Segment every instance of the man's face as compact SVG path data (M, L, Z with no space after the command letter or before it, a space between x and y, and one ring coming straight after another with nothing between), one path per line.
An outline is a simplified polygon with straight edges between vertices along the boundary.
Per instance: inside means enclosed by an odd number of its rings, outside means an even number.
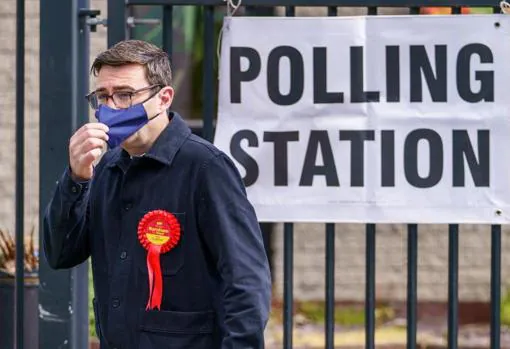
M110 95L116 92L130 92L150 86L145 76L145 71L143 66L135 64L118 66L103 66L98 73L96 80L96 92L98 96ZM150 118L165 110L164 105L162 105L159 94L157 94L144 104L147 113ZM123 142L123 146L132 147L136 147L140 145L139 143L149 136L147 128L144 127ZM155 92L153 88L136 93L131 97L131 106L145 101ZM114 103L111 97L104 103L110 107L116 109L120 109Z
M133 64L118 66L103 66L99 72L96 81L96 92L98 96L105 95L110 95L115 92L132 92L150 85L145 76L144 66ZM132 96L132 106L148 98L153 91L149 90L145 90ZM120 108L114 104L112 99L108 98L107 105L112 108L117 109Z

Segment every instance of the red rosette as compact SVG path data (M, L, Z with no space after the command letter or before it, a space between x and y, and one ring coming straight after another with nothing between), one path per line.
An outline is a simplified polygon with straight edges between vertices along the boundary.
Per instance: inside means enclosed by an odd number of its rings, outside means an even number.
M138 225L138 237L143 247L148 251L152 245L159 245L162 253L166 253L176 246L180 238L180 227L179 222L173 214L163 210L155 210L149 212L143 216Z
M149 280L149 298L146 309L160 309L163 289L162 277L160 263L160 254L166 253L176 246L180 239L180 235L181 231L179 223L176 217L167 211L161 210L156 210L146 213L138 225L138 238L142 246L148 251L147 258L147 264Z

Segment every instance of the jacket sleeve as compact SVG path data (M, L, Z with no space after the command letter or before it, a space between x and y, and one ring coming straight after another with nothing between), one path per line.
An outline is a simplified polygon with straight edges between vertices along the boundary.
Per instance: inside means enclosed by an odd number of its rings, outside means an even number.
M53 196L46 209L43 221L43 245L45 256L51 268L58 269L71 268L83 262L89 257L90 253L88 218L88 202L90 187L89 182L78 182L74 181L68 168L63 174L57 185Z
M215 157L202 167L199 191L199 225L202 237L221 277L223 294L222 305L223 318L222 325L225 332L221 348L226 349L242 348L247 349L264 349L264 330L267 323L271 300L271 280L268 261L263 244L262 236L256 215L252 206L248 201L243 183L237 170L231 160L224 153Z

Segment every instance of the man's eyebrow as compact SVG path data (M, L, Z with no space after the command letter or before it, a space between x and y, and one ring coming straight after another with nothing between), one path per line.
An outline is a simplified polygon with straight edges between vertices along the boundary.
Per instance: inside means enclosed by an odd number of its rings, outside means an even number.
M125 90L131 90L131 91L135 90L132 86L128 85L117 85L119 86L114 86L113 89L114 91ZM103 87L96 89L95 93L96 92L105 92L106 90L106 88Z
M135 88L129 85L117 85L119 86L114 86L113 89L114 91L119 90L135 90Z

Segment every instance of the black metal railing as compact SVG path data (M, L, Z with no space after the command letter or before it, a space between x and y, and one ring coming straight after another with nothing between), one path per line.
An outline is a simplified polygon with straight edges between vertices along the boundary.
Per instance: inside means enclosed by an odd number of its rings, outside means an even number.
M214 25L213 21L214 7L226 4L220 0L128 0L128 6L141 5L164 5L163 29L165 33L164 47L170 55L172 51L171 36L168 32L168 22L171 21L172 5L191 5L204 6L204 57L203 66L204 70L203 83L204 102L203 111L204 138L211 140L212 136L214 112L214 86L213 75L215 54L214 53ZM470 0L458 1L444 1L392 0L386 1L364 0L337 1L329 0L317 1L303 0L243 0L243 5L258 6L286 6L285 16L295 16L295 6L328 6L328 16L337 16L337 6L360 6L367 7L367 15L377 15L377 6L409 7L409 14L418 14L421 6L450 6L453 14L461 14L461 6L487 6L487 2ZM418 226L410 223L407 227L408 233L408 268L407 291L407 348L416 348L417 338ZM452 223L449 227L448 291L448 348L457 348L458 330L458 280L459 226ZM375 286L376 224L366 224L366 259L365 322L366 331L365 348L375 348ZM500 339L500 320L501 226L493 225L492 231L491 288L491 349L499 348ZM284 348L292 348L293 322L293 223L284 223ZM325 342L326 348L334 348L334 292L335 278L334 274L335 248L335 225L327 222L326 227L326 283ZM499 8L495 7L493 12L499 12ZM115 37L109 40L117 41Z
M125 38L125 18L122 14L127 7L139 5L163 6L163 46L168 53L172 55L172 6L188 5L203 6L204 35L203 84L203 137L212 141L213 133L215 86L214 76L215 44L214 9L227 4L222 0L127 0L126 4L115 0L109 0L108 33L108 41L110 45ZM484 0L343 0L243 0L242 5L252 8L278 6L285 6L285 16L294 16L296 6L328 7L328 16L337 16L337 7L366 7L368 15L377 15L378 7L409 7L409 14L419 14L421 6L450 7L453 14L460 14L462 6L477 7L493 7L494 14L501 12L496 2L489 4ZM448 348L454 349L458 347L458 312L459 306L458 291L459 247L459 224L449 224L448 229L448 334L447 338ZM418 224L407 224L408 241L407 255L407 349L417 348L418 228ZM366 272L365 295L365 348L370 349L375 348L375 326L376 224L366 224ZM283 347L287 349L292 348L293 325L294 223L284 223L284 236L283 295L284 307L283 312L284 326ZM491 336L490 349L500 348L501 246L501 225L491 225L491 232L491 320L490 324ZM326 222L325 227L326 234L325 313L325 348L334 349L335 267L335 224Z
M15 202L16 200L15 208L16 212L15 227L16 257L15 261L16 269L15 277L16 311L16 344L18 348L23 348L24 330L24 250L24 155L25 149L24 145L25 117L24 109L25 97L25 0L17 0L16 13L16 133L16 183L15 187L16 193Z

